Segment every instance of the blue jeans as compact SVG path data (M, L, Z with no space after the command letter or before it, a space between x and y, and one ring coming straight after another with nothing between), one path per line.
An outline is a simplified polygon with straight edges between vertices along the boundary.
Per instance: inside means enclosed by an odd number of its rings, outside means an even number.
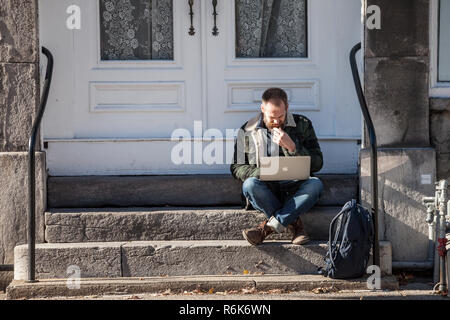
M262 181L254 177L252 177L245 180L243 184L243 192L254 208L264 213L269 220L272 215L285 227L297 220L300 215L312 208L319 199L323 190L323 183L316 177L311 177L303 182L294 193L287 197L283 204L268 186L266 182ZM278 183L281 185L292 181L279 181Z

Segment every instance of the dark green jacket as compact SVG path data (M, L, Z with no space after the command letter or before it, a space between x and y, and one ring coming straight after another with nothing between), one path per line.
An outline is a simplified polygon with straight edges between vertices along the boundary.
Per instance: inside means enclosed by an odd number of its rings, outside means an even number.
M243 181L250 177L259 177L259 158L265 154L266 139L264 142L264 130L261 129L260 124L262 120L262 112L247 122L241 127L235 141L233 162L229 168L234 178ZM290 137L295 142L296 148L295 152L290 152L285 148L280 147L280 151L279 156L311 156L311 176L315 172L320 171L323 165L323 156L314 130L311 121L304 116L288 112L285 125L283 129Z

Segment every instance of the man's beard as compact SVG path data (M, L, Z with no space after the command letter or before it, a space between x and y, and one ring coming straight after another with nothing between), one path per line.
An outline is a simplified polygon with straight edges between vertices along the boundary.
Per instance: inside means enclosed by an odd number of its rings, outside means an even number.
M275 128L283 128L284 126L284 121L282 122L280 122L276 124L270 123L264 116L264 122L268 130L271 131Z

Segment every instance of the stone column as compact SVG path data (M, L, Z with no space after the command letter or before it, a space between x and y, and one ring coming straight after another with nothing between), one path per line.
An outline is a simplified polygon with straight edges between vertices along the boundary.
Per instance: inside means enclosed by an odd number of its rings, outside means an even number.
M365 30L365 84L365 93L370 113L376 130L378 146L379 194L380 240L389 240L392 245L392 261L423 261L427 259L428 236L426 220L426 209L421 202L423 196L434 196L434 188L436 165L435 151L430 145L429 81L429 44L428 40L429 0L366 0L366 6L377 5L381 10L381 29ZM361 199L367 208L370 204L370 163L368 150L363 150L360 155L361 165ZM365 146L368 146L366 134Z
M39 78L38 2L37 0L0 0L0 264L14 264L13 250L16 245L27 243L28 169L27 170L28 157L27 150L32 124L39 106L40 93ZM36 205L37 211L36 233L38 242L43 242L44 226L43 214L45 209L46 183L45 156L43 152L37 151L36 156Z

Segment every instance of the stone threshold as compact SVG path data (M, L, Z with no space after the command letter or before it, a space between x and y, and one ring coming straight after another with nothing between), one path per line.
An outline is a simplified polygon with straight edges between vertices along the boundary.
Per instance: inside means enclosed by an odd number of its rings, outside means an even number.
M21 280L15 280L7 287L6 296L7 300L55 297L76 297L106 295L139 294L148 293L161 293L180 294L187 292L215 294L233 291L236 292L257 294L276 290L279 293L286 293L296 291L338 292L344 290L368 290L367 277L357 279L341 280L327 278L320 275L224 275L220 276L208 275L194 276L147 277L141 278L100 278L80 279L76 281L70 279L43 279L33 283L28 283ZM383 276L381 280L381 290L399 290L398 280L393 276Z

